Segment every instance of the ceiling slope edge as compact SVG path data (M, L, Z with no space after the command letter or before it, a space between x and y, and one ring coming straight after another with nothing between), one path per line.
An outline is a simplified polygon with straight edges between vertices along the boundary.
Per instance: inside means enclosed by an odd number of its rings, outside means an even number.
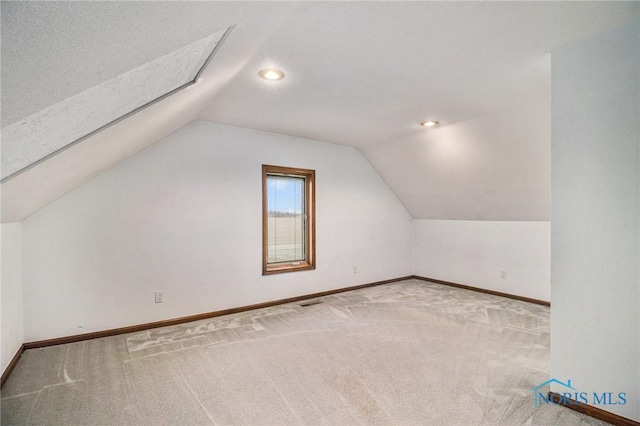
M199 82L207 67L233 29L232 26L186 46L75 95L2 129L3 145L2 168L2 185L30 169L95 136L124 120L134 116L155 104ZM157 69L162 69L163 75L159 74Z

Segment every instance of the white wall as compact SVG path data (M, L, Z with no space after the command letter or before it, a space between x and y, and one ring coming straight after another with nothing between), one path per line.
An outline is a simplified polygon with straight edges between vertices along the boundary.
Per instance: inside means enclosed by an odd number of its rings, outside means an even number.
M640 24L636 24L554 52L552 58L552 300L551 362L553 376L559 379L571 379L575 387L584 392L627 392L628 404L600 408L640 421L640 154Z
M550 222L465 221L445 220L414 220L414 273L417 275L546 301L550 301ZM507 279L501 279L500 271L507 271Z
M363 148L363 153L401 200L415 218L478 221L549 221L550 201L550 92L548 78L542 77L538 99L518 99L526 104L430 129L425 129L413 124L413 130L406 129L406 135L393 143L381 144ZM537 66L541 76L547 76L550 71L550 59L545 55Z
M200 121L196 121L129 160L106 172L43 209L24 222L24 256L25 340L30 341L76 334L219 310L408 275L412 273L412 218L363 156L354 148ZM262 276L261 164L316 169L317 229L317 270ZM164 290L164 304L154 304L154 290ZM358 274L353 274L353 264L359 267Z
M1 333L0 338L1 356L1 371L4 372L6 368L24 341L23 306L23 282L22 259L22 223L7 223L0 225L1 255L1 288L0 292L1 304Z

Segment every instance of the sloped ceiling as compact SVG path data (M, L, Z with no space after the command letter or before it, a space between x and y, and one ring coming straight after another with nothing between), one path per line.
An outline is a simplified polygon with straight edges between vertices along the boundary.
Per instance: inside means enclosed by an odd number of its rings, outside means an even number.
M215 53L230 29L226 29L196 42L174 51L76 94L5 127L2 128L3 145L2 156L2 180L6 181L47 159L81 142L85 139L104 130L116 122L127 118L149 105L196 84L207 62Z
M166 99L2 184L2 221L21 220L82 183L197 118L353 146L361 150L416 218L487 220L548 220L550 200L550 51L640 19L639 2L537 2L525 3L353 2L2 2L2 124L3 128L125 72L235 24L234 30L205 72L203 83ZM258 79L257 70L271 65L285 70L286 79L275 84ZM435 117L442 125L430 130L419 127L419 121Z

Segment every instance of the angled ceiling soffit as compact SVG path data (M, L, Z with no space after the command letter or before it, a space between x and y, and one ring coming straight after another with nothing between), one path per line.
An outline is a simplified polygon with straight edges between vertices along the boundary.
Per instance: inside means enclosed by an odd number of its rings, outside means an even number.
M196 83L207 66L233 28L230 27L176 50L79 93L14 123L2 128L2 183L6 182L40 163L81 142L117 123L191 85Z

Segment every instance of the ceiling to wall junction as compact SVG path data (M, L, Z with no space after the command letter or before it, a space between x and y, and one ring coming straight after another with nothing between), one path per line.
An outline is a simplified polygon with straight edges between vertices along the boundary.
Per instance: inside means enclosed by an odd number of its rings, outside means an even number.
M462 2L2 2L2 129L95 86L235 24L235 28L205 72L203 83L166 99L2 184L3 221L21 220L77 186L197 118L357 147L361 150L415 218L486 220L549 220L550 165L550 51L640 19L639 2ZM259 69L269 66L281 68L287 76L280 82L267 82L256 76ZM418 123L429 118L440 120L440 127L425 129Z

